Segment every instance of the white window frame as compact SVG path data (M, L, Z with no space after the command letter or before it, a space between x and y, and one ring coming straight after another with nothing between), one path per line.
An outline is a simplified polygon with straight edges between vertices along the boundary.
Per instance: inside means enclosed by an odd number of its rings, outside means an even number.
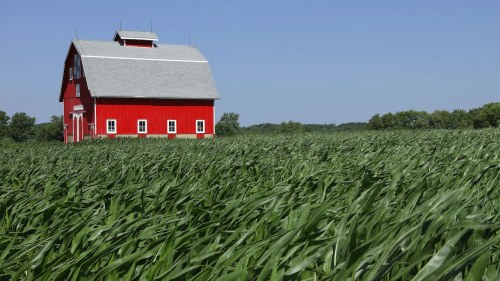
M145 119L140 119L138 120L137 121L137 133L140 134L147 134L147 120ZM144 131L141 131L141 128L140 123L143 122L144 122Z
M167 133L170 134L176 134L176 130L177 128L176 124L176 120L167 120ZM173 123L174 130L172 132L170 129L170 122L174 122Z
M196 127L196 132L197 134L204 133L205 133L205 120L196 120L195 127L196 125L195 129ZM202 122L203 130L198 130L198 122Z
M71 66L68 70L69 74L69 81L72 81L73 79L73 69Z
M116 119L107 119L106 122L106 130L107 134L116 134L117 132L117 123ZM109 122L114 122L114 131L112 130L110 130Z
M79 98L81 94L80 89L80 84L76 84L75 87L75 96Z

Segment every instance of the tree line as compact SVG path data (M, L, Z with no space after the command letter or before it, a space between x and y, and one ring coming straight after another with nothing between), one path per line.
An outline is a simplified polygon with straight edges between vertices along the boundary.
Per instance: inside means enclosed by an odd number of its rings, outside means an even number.
M246 134L252 134L263 133L261 134L278 133L290 134L297 133L304 133L319 132L326 133L330 132L351 131L365 130L367 128L367 124L362 122L355 122L339 124L340 125L332 124L303 124L299 122L292 121L288 121L278 124L268 123L253 125L247 127L241 128L241 133Z
M338 125L332 124L303 124L293 121L283 122L279 124L267 123L253 125L246 127L240 127L239 122L239 114L235 113L224 113L220 120L216 125L216 132L218 136L228 136L240 134L302 133L307 132L331 132L348 131L371 130L412 129L454 129L500 127L500 102L494 102L483 105L485 106L467 111L459 109L450 112L445 110L439 110L432 112L410 110L393 113L379 114L372 116L368 123L360 122L343 123Z
M351 131L363 130L367 129L367 123L359 122L344 123L339 125L331 124L303 124L299 122L291 121L283 122L279 124L269 123L265 123L253 125L246 127L240 127L239 120L239 114L235 113L224 113L216 125L216 134L219 136L231 136L239 134L290 134L297 133L320 132L328 132Z
M431 113L424 111L419 111L411 110L392 113L387 113L382 115L378 114L372 116L367 125L368 129L376 130L399 129L458 129L473 128L477 129L491 127L500 127L500 102L494 102L483 105L485 106L467 111L459 109L450 112L445 110L438 110Z
M3 141L10 140L15 142L36 141L58 141L62 142L64 139L63 124L63 120L62 116L52 116L50 123L35 124L36 119L23 112L14 113L10 118L5 111L0 110L0 140Z

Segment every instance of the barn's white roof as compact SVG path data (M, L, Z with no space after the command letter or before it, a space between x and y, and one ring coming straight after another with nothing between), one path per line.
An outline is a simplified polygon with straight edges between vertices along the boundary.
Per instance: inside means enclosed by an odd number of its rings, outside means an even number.
M131 47L122 46L116 41L101 41L73 40L73 44L80 55L89 90L92 97L161 98L184 99L219 99L208 62L202 54L196 48L191 46L158 44L153 48Z

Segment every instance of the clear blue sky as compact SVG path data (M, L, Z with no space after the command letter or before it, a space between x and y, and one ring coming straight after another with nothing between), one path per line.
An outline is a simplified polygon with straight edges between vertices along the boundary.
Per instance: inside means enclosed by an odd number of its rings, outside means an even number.
M367 121L373 114L413 109L430 111L474 108L493 101L500 101L500 0L452 0L280 1L35 1L17 0L0 2L0 109L11 115L16 112L24 112L37 118L37 122L48 122L51 115L62 115L62 106L58 101L64 59L76 28L80 39L111 40L121 20L123 29L149 30L151 21L161 43L188 44L188 37L209 60L221 100L216 103L217 120L225 112L239 112L242 125L293 120L305 123L340 123L352 121Z

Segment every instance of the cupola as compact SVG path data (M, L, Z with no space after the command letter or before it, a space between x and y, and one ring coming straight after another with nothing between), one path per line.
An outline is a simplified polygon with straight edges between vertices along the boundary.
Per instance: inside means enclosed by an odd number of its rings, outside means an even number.
M158 41L158 37L156 33L150 32L137 31L117 30L114 37L114 41L118 41L120 45L130 47L136 47L151 48L155 47L154 41Z

